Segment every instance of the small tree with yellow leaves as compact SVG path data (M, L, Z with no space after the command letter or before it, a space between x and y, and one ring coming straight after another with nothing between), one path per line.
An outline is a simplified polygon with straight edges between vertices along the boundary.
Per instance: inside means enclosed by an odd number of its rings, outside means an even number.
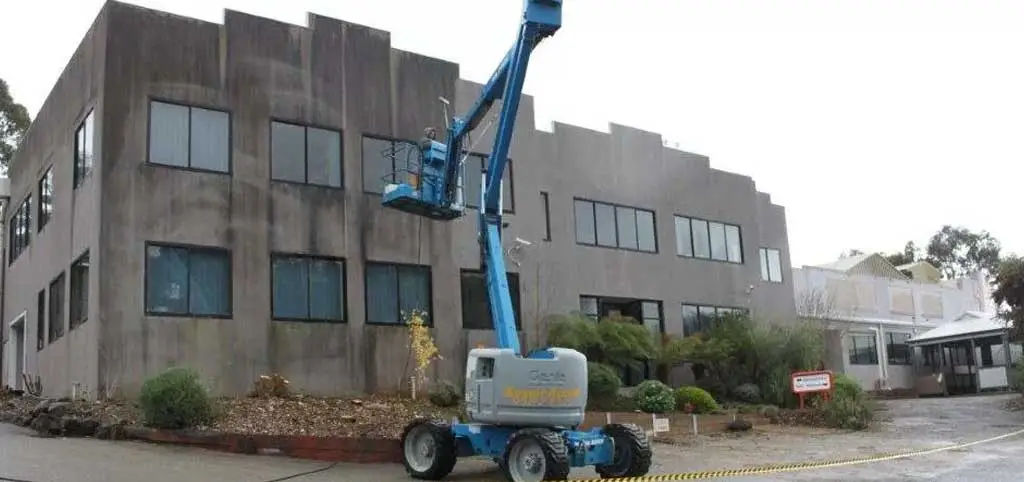
M418 310L413 310L410 314L403 313L403 317L409 331L409 347L415 363L415 373L412 379L411 390L412 398L416 398L417 386L425 386L427 379L427 369L432 362L442 358L424 321L426 314Z

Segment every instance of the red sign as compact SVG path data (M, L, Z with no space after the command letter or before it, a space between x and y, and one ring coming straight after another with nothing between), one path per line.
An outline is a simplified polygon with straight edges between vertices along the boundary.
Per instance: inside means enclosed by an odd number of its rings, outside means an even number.
M807 394L818 393L822 393L826 400L830 399L831 394L833 390L833 384L834 378L832 372L827 370L819 370L815 371L800 371L791 373L791 391L798 396L801 410L804 408L804 399Z

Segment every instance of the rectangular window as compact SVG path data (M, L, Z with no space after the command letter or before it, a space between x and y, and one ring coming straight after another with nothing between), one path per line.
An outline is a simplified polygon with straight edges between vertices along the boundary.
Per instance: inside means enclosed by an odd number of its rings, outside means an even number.
M10 220L8 228L9 233L8 238L9 246L8 265L12 264L18 257L23 252L27 249L30 243L32 204L32 195L30 192L19 206Z
M230 252L222 248L171 245L160 243L147 243L146 281L146 311L148 315L165 316L228 317L232 315L232 292Z
M745 313L747 309L720 306L704 305L700 305L685 303L682 306L683 330L683 336L690 336L709 331L714 325L714 321L719 317L734 313Z
M664 332L663 325L663 319L661 311L661 302L653 301L643 301L641 304L641 308L642 322L652 333L659 334Z
M541 192L542 207L544 215L544 224L545 222L543 241L551 241L551 226L550 213L549 196L547 192Z
M742 246L739 226L720 222L700 219L676 215L675 220L677 255L685 257L690 257L743 264Z
M849 341L849 363L852 365L878 365L878 357L876 337L872 334L851 334L848 339Z
M657 247L654 215L652 211L626 206L576 199L574 205L577 243L581 244L648 252L657 252Z
M231 138L230 114L223 111L156 101L150 101L148 162L152 164L226 173L230 170L230 154Z
M590 296L580 296L580 310L583 315L595 321L599 321L599 302L598 298Z
M463 329L493 330L494 327L490 310L490 303L484 274L478 271L462 270L461 275L462 323ZM522 329L520 299L519 274L510 272L506 275L517 329Z
M43 349L46 344L46 313L47 309L46 300L46 289L38 291L37 298L37 347L37 351Z
M341 134L337 131L305 126L278 121L271 121L271 171L272 179L282 181L340 188L342 184L342 159Z
M368 262L366 266L366 322L370 324L404 324L405 318L413 311L424 313L427 318L423 323L432 327L431 278L430 266L403 265Z
M762 279L770 282L779 283L783 282L782 278L781 257L780 250L771 248L760 248L761 271Z
M74 159L73 182L73 188L77 189L90 175L92 171L94 158L94 111L90 111L81 123L76 130L74 142Z
M37 231L41 231L52 217L54 212L54 172L52 164L39 181L38 186L39 192L38 215L38 224Z
M273 316L275 320L303 321L343 322L345 311L345 262L341 259L334 258L281 254L272 256Z
M911 365L912 362L910 348L907 341L911 335L907 333L889 332L887 335L887 357L889 365Z
M487 156L475 153L469 153L466 158L464 166L464 194L466 207L477 209L480 207L481 192L488 160ZM503 212L510 213L514 210L514 199L512 179L512 161L507 159L502 179L501 200Z
M49 329L48 343L52 343L62 337L64 333L65 321L64 313L65 297L64 293L65 275L63 271L49 284L49 303L48 307Z
M362 139L363 181L364 192L381 194L387 184L402 182L407 179L409 170L418 166L420 156L418 147L415 142L364 135Z
M72 264L70 271L70 330L73 330L85 322L88 317L89 285L89 276L90 256L88 250Z

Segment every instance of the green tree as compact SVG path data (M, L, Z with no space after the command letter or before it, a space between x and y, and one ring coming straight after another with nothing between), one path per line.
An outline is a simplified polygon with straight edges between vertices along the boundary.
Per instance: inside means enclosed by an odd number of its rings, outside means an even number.
M908 241L905 246L902 252L897 252L889 254L882 254L889 262L895 266L898 266L915 262L921 259L921 255L920 250L913 241Z
M947 279L962 277L976 271L982 271L987 276L994 275L999 266L1001 247L999 241L986 231L973 232L966 228L945 225L931 237L927 247L927 254L925 259L939 269Z
M6 175L10 164L16 151L29 127L31 120L27 110L23 105L15 102L10 92L8 84L5 80L0 79L0 174Z
M993 301L997 304L999 318L1013 323L1012 333L1015 340L1024 341L1024 258L1012 254L1002 261L994 275L993 280L994 289L992 295Z

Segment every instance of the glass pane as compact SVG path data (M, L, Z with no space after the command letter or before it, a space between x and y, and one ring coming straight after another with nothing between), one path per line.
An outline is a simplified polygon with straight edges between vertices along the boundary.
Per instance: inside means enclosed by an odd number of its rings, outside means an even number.
M698 316L698 308L693 305L683 305L682 309L683 327L683 335L688 336L692 335L700 331Z
M336 187L341 187L342 181L342 170L341 137L339 132L315 128L307 128L307 143L308 183Z
M768 249L769 273L772 281L777 282L781 282L782 280L780 251L776 249Z
M660 314L659 305L657 302L646 301L642 303L642 317L646 319L655 318L660 318Z
M482 158L477 155L468 155L465 161L464 193L466 206L474 208L479 208L481 200L482 178Z
M636 212L633 208L617 207L616 209L618 236L619 247L629 249L637 249Z
M693 219L691 220L693 241L694 257L709 258L710 256L710 242L708 234L708 224L706 221Z
M690 222L689 218L675 217L675 225L677 252L678 255L689 257L693 255Z
M429 271L423 268L415 267L399 267L399 292L400 310L405 316L409 316L414 310L420 312L429 318L430 312L429 277ZM425 318L424 322L430 324L431 320Z
M363 175L364 191L382 194L385 183L394 182L393 151L393 146L391 141L368 137L363 137L362 143Z
M399 323L397 283L397 273L394 266L371 264L366 264L366 279L367 321L374 323Z
M727 260L727 254L725 232L724 225L717 222L710 222L709 227L712 258L716 260Z
M727 225L725 228L726 240L728 252L728 261L739 263L742 262L742 248L740 236L740 230L738 226L732 225Z
M344 289L342 279L342 266L341 262L325 260L313 260L310 264L309 274L310 306L310 315L311 319L332 320L343 320L343 309Z
M197 315L229 315L231 311L231 285L230 266L227 253L216 251L195 250L191 252L191 256L189 268L189 307L192 314Z
M188 292L189 286L188 263L188 253L185 249L156 246L149 246L147 250L148 261L146 294L147 300L147 311L162 313L175 313L182 314L188 312Z
M485 279L480 273L470 272L463 272L461 278L461 285L463 322L463 328L472 329L492 329Z
M657 247L653 213L648 211L636 210L638 249L650 252L655 252Z
M287 181L304 183L306 179L305 170L305 129L301 126L272 121L271 128L271 174L273 179Z
M183 167L188 166L189 120L189 111L188 107L157 102L152 102L149 132L149 162L167 165Z
M584 314L589 315L595 317L598 315L598 302L596 298L592 297L584 297L580 297L580 309Z
M712 326L712 322L717 314L714 306L698 306L698 316L700 328L701 331L708 331Z
M278 318L303 319L309 317L308 266L305 260L298 258L287 258L283 257L273 259L273 317Z
M191 167L222 172L228 172L229 168L230 130L230 118L228 113L219 111L199 108L192 108L191 133Z
M615 211L614 207L606 204L595 203L595 212L597 231L597 244L603 246L616 247L616 230Z
M84 149L83 170L79 175L84 175L88 173L93 164L94 158L94 111L91 111L84 121Z
M596 244L595 231L595 223L593 207L593 203L586 201L576 200L574 203L575 219L576 235L578 243L591 244Z
M764 248L759 248L759 252L761 271L761 276L763 281L769 281L768 261L767 254L767 250Z

